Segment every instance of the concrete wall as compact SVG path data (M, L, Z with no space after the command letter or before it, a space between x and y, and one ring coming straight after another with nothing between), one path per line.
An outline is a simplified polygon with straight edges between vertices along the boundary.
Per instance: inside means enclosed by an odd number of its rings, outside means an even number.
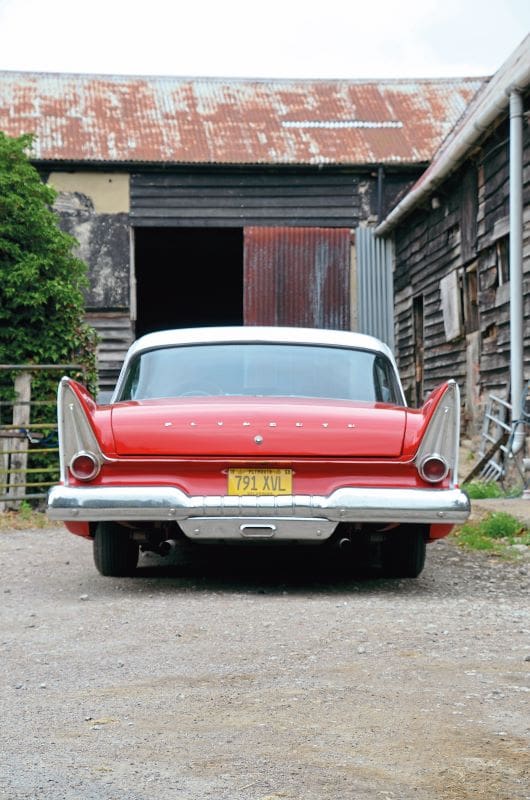
M59 193L55 203L55 209L59 216L61 228L76 238L79 244L77 254L88 265L89 289L85 292L87 315L87 320L98 332L100 339L98 350L99 382L101 390L108 390L113 387L125 353L134 336L130 310L131 304L130 275L131 271L129 197L129 175L115 172L83 171L62 172L56 171L49 174L48 181Z
M79 243L78 256L88 264L90 286L86 294L87 310L128 310L130 306L130 246L129 223L129 175L120 173L94 172L51 172L47 181L60 192L54 206L60 218L61 227L76 238Z

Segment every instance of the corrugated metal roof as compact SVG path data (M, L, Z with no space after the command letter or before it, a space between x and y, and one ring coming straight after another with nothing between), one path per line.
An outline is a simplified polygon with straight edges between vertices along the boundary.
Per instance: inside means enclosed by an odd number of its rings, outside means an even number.
M0 72L0 129L12 136L35 133L34 159L46 161L192 164L321 165L416 164L428 161L484 83L482 78L367 81L343 80L286 80L144 77Z

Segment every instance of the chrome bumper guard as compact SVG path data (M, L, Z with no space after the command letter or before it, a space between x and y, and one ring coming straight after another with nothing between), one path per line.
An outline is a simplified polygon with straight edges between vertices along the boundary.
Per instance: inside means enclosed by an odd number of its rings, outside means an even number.
M217 526L226 532L220 535L244 536L253 529L278 530L278 538L310 539L317 536L327 539L339 522L382 523L388 522L426 524L440 523L455 524L464 522L470 514L470 501L464 492L457 488L445 490L425 489L340 488L328 496L299 495L285 496L189 496L175 487L79 487L56 486L49 491L48 514L51 519L66 521L178 521L187 535L211 538Z

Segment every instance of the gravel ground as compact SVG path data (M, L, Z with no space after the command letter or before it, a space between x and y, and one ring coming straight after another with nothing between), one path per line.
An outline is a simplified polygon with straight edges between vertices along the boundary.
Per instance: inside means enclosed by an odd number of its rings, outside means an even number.
M101 578L93 567L90 545L58 528L0 532L2 570L0 648L3 683L0 696L0 797L8 799L127 800L279 800L399 799L404 800L521 800L530 798L530 621L529 616L530 562L502 563L479 554L464 553L448 540L429 547L427 567L419 579L403 581L348 578L322 564L304 563L288 567L263 561L251 571L248 563L193 562L182 568L154 565L154 557L143 559L144 566L134 579Z

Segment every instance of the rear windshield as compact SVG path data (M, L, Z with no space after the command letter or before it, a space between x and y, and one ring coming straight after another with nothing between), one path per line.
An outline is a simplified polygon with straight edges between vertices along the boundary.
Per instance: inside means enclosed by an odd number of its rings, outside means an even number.
M385 356L369 351L347 348L323 346L257 343L230 343L226 344L179 346L151 350L139 354L131 364L118 400L205 396L243 396L323 398L373 402L377 401L403 405L393 366Z

